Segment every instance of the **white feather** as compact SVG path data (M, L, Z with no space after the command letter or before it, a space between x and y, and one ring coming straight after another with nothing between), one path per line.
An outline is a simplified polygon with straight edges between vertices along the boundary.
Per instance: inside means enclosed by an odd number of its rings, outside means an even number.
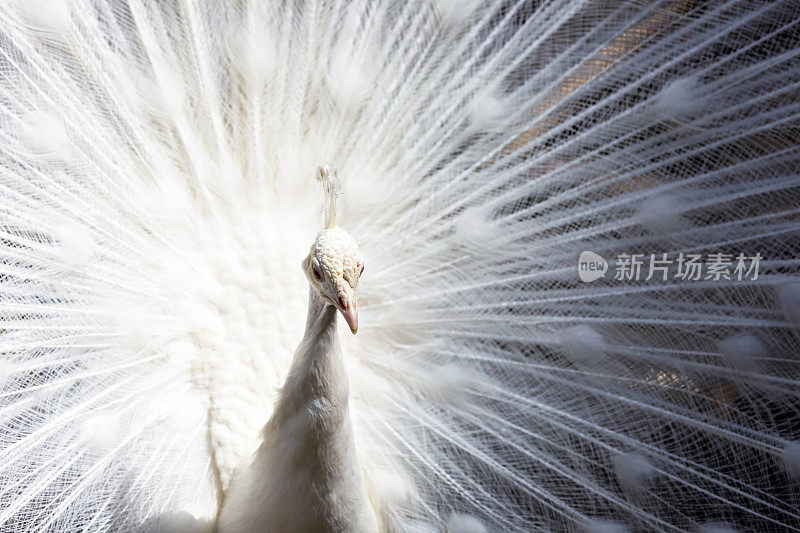
M631 453L620 455L614 458L615 471L619 481L626 489L635 493L640 491L645 490L647 482L656 474L655 469L646 458L638 454Z
M454 513L449 519L447 525L446 533L487 533L488 530L481 520L475 517L467 515Z
M657 104L659 111L665 119L682 119L690 115L701 111L707 102L701 95L700 88L697 80L690 77L676 79L670 82L664 87L657 97Z
M786 470L792 477L796 479L800 478L800 442L791 442L786 444L783 450L783 459Z
M757 338L751 335L739 334L728 338L722 341L719 346L721 352L730 366L736 369L748 371L754 371L758 366L758 358L765 355L765 349L763 345Z
M610 520L594 520L583 530L587 533L627 533L631 530L624 525L616 521Z
M715 522L711 522L713 523L704 524L698 528L698 533L738 533L739 530L729 524L725 523Z

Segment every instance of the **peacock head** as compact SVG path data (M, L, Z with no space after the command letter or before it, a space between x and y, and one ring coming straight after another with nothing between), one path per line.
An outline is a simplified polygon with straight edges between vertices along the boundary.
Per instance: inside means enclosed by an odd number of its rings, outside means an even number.
M336 307L342 314L353 334L357 332L358 324L357 301L358 282L364 270L364 262L355 241L347 232L336 226L335 216L336 212L336 200L341 193L336 170L332 166L322 165L317 168L315 179L322 185L324 197L325 229L318 233L308 256L303 262L303 268L312 286L325 302Z
M303 268L312 286L325 302L336 307L345 319L353 334L357 333L358 325L357 294L359 279L364 270L364 262L354 239L345 231L336 227L324 229L317 234L308 256L303 262Z

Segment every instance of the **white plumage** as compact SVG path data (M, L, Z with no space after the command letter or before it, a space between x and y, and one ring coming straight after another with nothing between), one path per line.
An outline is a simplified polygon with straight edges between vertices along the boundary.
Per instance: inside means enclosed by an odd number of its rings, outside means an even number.
M355 450L364 493L382 531L507 531L798 530L800 287L798 273L800 19L796 2L742 0L565 0L393 1L19 0L0 4L0 531L114 531L213 527L232 482L258 451L302 335L308 290L301 263L323 222L317 165L333 164L342 183L337 220L355 239L367 266L359 291L359 335L340 332ZM721 254L762 256L757 279L665 279L615 280L621 254ZM605 277L586 284L578 279L577 260L587 250L610 261Z
M270 418L262 431L262 442L252 459L241 461L224 493L217 530L224 532L297 531L324 531L377 532L377 521L364 490L349 412L349 384L337 336L336 319L337 311L341 313L353 333L358 330L357 297L358 281L364 266L356 245L346 232L334 226L332 190L325 195L330 201L326 214L326 229L319 233L303 266L310 283L309 308L306 329Z

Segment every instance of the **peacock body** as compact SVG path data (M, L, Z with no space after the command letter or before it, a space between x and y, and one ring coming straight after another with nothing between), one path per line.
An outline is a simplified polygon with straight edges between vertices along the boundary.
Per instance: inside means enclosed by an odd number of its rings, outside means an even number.
M211 530L234 478L257 453L303 333L309 294L301 263L322 224L317 166L330 163L339 170L338 221L356 240L367 267L359 289L359 335L340 332L358 470L372 510L385 532L800 530L799 244L800 6L794 1L716 0L477 0L224 2L197 0L18 0L0 7L0 531ZM699 278L646 271L664 253L668 260L700 254L707 268ZM601 278L581 282L577 261L586 250L611 263ZM614 276L635 253L650 261L639 278ZM712 254L727 256L727 275L707 275ZM735 273L737 255L761 261L742 278Z

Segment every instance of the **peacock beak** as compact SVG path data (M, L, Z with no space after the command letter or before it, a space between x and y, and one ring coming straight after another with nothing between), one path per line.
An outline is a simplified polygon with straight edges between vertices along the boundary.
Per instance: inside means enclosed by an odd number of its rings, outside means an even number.
M343 294L340 294L339 299L339 310L350 328L352 333L356 335L358 328L358 321L357 302L355 298L351 298Z

